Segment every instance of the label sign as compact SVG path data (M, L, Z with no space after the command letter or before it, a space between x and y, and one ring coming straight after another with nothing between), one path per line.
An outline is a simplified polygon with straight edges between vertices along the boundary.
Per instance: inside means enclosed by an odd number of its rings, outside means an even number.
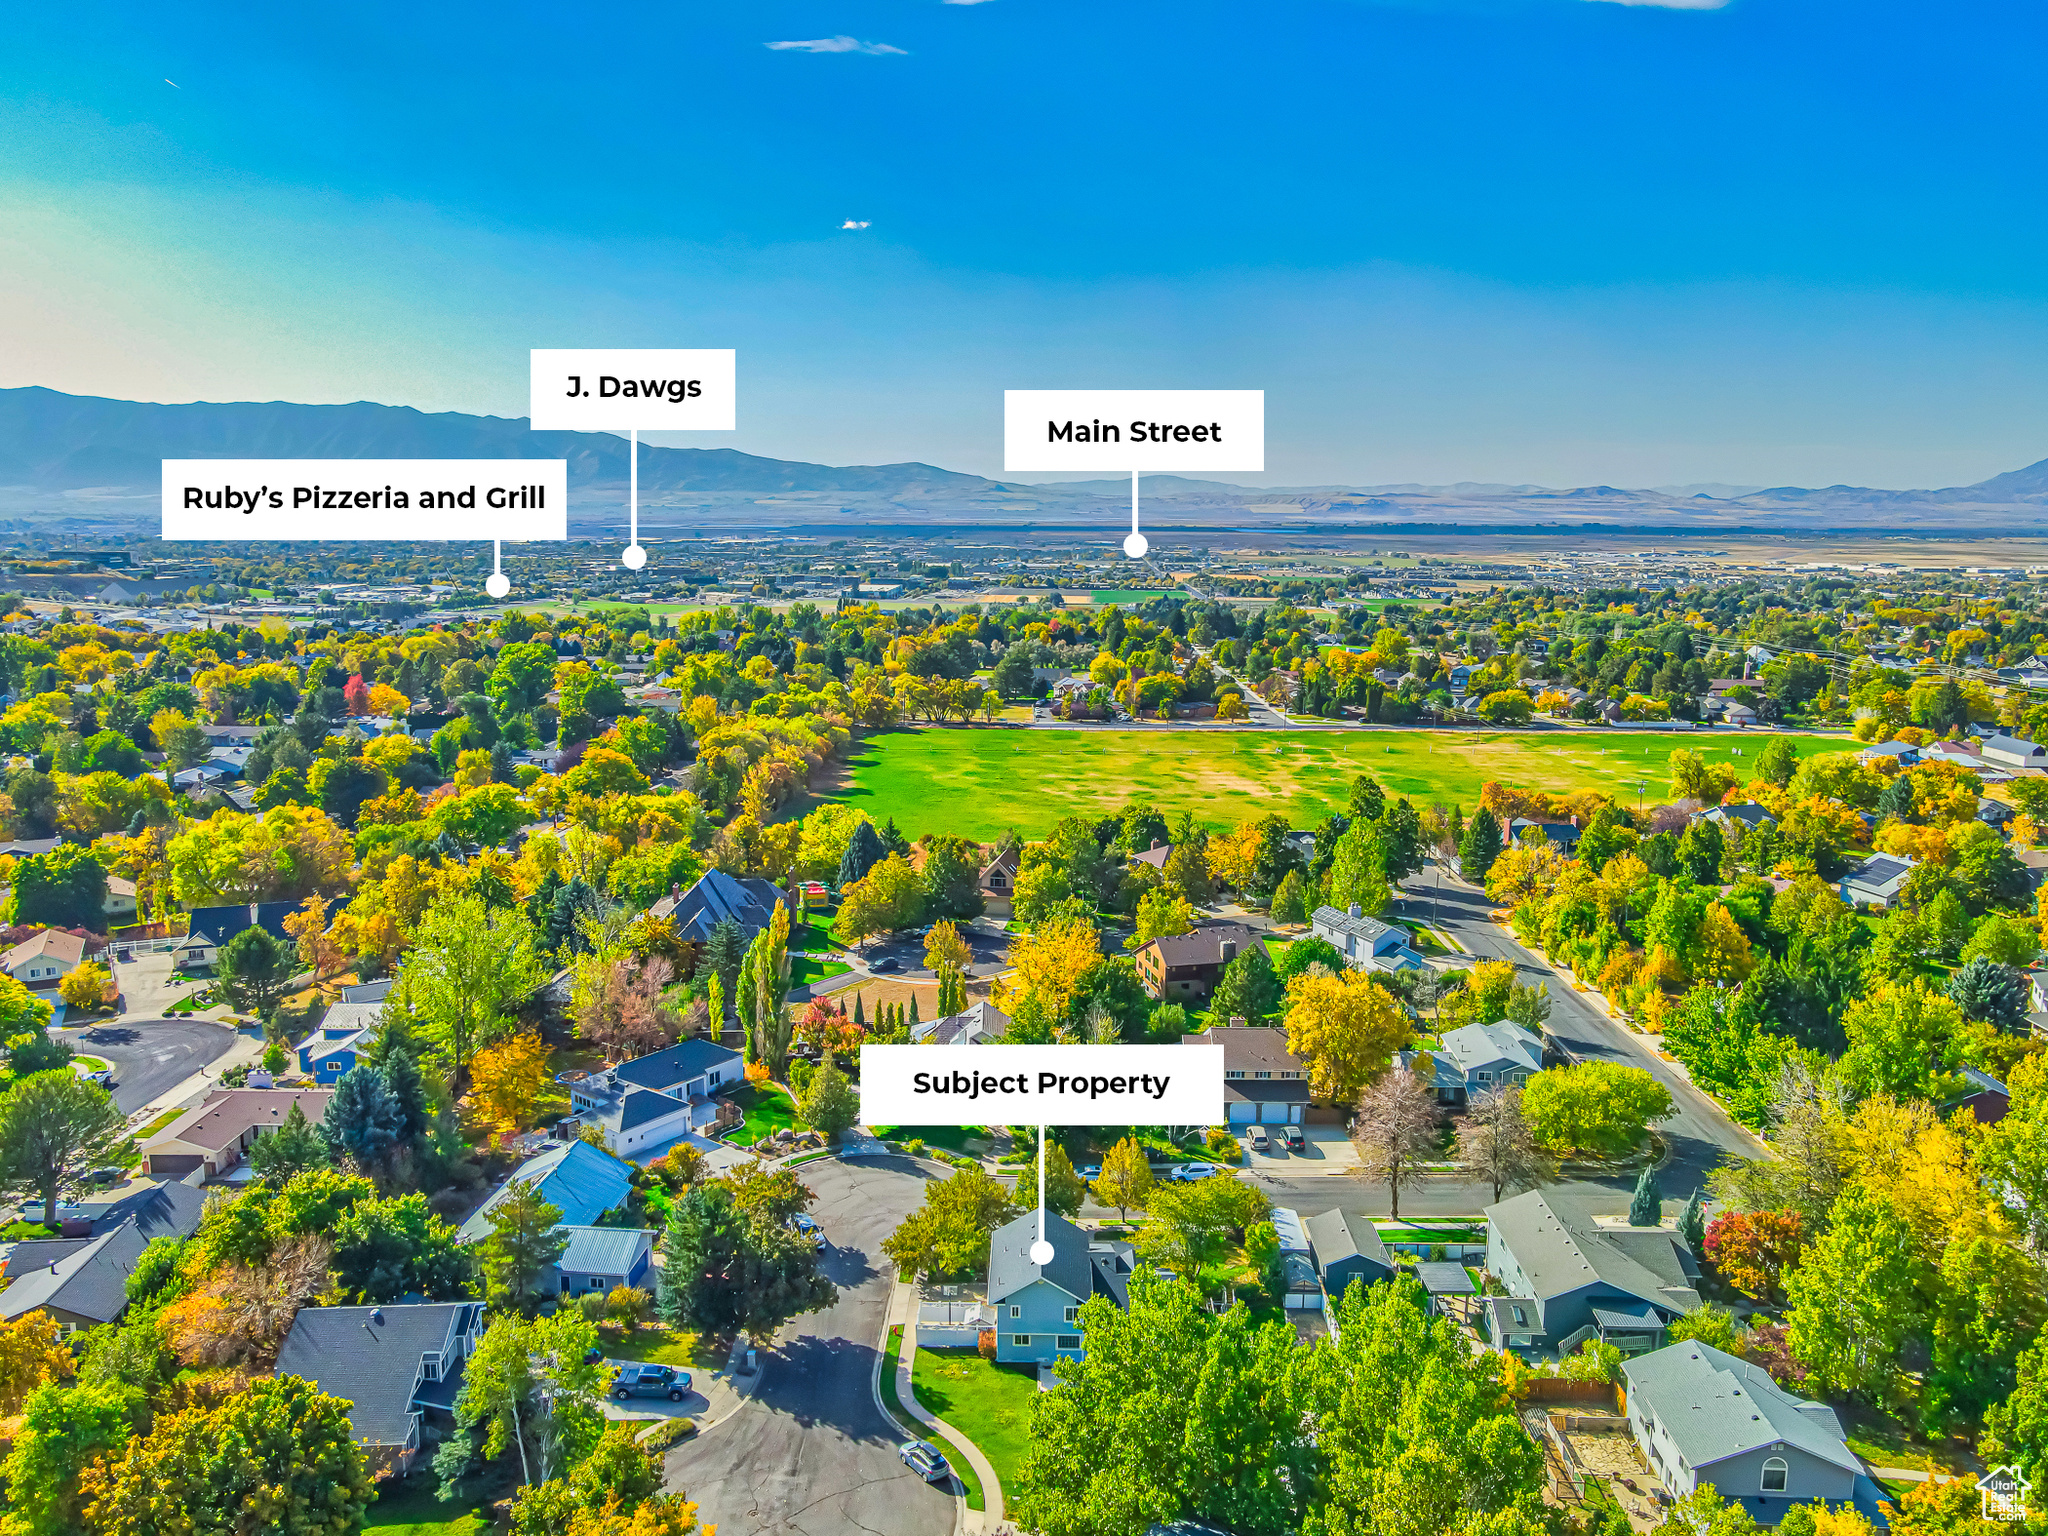
M349 459L223 459L163 460L162 537L168 540L565 540L567 536L566 460L556 459Z
M1163 471L1260 472L1264 470L1263 390L1077 390L1005 391L1005 470L1009 472L1076 471Z
M530 352L530 425L535 430L668 431L736 429L736 351L729 349L536 349Z
M1217 1045L981 1045L954 1047L867 1044L861 1047L860 1115L866 1125L1210 1125L1224 1122L1223 1050Z

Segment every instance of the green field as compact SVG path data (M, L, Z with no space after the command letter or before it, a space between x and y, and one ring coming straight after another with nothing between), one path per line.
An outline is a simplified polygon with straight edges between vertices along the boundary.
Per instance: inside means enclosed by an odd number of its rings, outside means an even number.
M1092 604L1102 605L1131 603L1139 603L1165 595L1168 589L1111 589L1092 591L1088 594Z
M1700 734L1596 730L1507 733L1452 731L1250 732L935 729L884 733L864 740L850 761L851 783L835 797L866 810L877 823L892 817L909 837L938 832L988 840L1007 828L1035 838L1066 815L1111 813L1137 797L1172 815L1186 808L1215 829L1278 813L1298 827L1309 827L1343 805L1355 774L1368 768L1388 791L1426 801L1456 802L1470 815L1487 780L1559 792L1593 786L1632 803L1640 782L1644 805L1668 798L1666 767L1671 751L1682 746L1715 763L1753 763L1769 736L1758 732ZM1855 749L1847 737L1791 736L1799 755Z

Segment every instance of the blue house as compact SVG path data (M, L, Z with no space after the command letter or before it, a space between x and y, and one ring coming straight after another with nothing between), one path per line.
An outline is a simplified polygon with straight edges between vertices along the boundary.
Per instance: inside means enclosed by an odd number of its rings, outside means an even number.
M654 1234L646 1229L561 1225L554 1231L569 1238L569 1244L554 1265L559 1291L565 1295L605 1293L622 1286L648 1287Z
M1630 1355L1660 1348L1670 1322L1699 1308L1698 1265L1682 1236L1667 1227L1629 1227L1618 1217L1596 1217L1555 1192L1531 1191L1488 1208L1487 1268L1507 1294L1484 1299L1490 1342L1497 1348L1561 1357L1576 1352L1584 1341L1596 1338Z
M316 1033L297 1048L300 1070L322 1086L332 1085L357 1063L360 1052L369 1045L381 1024L383 1006L382 1002L339 1002L329 1009Z
M460 1228L459 1237L462 1242L474 1242L491 1235L491 1213L520 1186L535 1186L542 1199L562 1212L561 1226L596 1226L599 1217L624 1205L631 1187L631 1174L628 1165L590 1143L579 1140L530 1160L514 1172Z
M1060 1357L1081 1357L1085 1352L1078 1309L1092 1296L1107 1295L1121 1308L1128 1309L1128 1281L1134 1267L1134 1251L1128 1243L1094 1242L1086 1231L1056 1213L1044 1212L1044 1236L1055 1252L1050 1264L1033 1264L1028 1251L1039 1236L1040 1213L1032 1210L995 1230L991 1237L987 1303L994 1316L998 1362L1047 1364Z
M1461 1104L1477 1093L1526 1083L1528 1078L1542 1070L1544 1046L1541 1037L1515 1023L1504 1020L1489 1024L1471 1024L1446 1032L1436 1048L1401 1054L1402 1065L1412 1066L1417 1058L1425 1058L1433 1065L1438 1101L1445 1104Z

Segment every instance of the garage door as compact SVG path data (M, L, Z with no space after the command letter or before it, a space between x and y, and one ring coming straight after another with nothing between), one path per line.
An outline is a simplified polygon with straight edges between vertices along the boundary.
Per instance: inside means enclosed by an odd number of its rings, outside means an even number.
M1289 1118L1289 1105L1282 1103L1266 1103L1259 1106L1261 1120L1266 1123L1286 1123Z
M1258 1105L1240 1101L1229 1104L1227 1109L1229 1121L1233 1123L1251 1123L1254 1119Z

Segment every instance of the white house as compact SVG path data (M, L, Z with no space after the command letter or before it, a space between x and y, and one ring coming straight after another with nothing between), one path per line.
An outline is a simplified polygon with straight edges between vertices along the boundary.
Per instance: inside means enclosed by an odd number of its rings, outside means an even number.
M1871 856L1849 870L1839 883L1839 893L1843 901L1853 905L1862 904L1882 909L1894 902L1919 861L1900 855L1878 854Z
M62 979L84 961L85 940L79 936L54 929L47 929L0 955L0 969L33 991L55 989Z
M1981 750L1985 760L2005 767L2048 768L2048 747L2003 733L1984 739Z
M572 1115L577 1123L601 1128L608 1148L621 1158L649 1155L675 1141L719 1123L721 1111L733 1111L731 1105L716 1098L744 1081L744 1062L739 1052L705 1039L688 1039L661 1050L569 1082Z
M1349 968L1388 971L1415 970L1423 968L1423 958L1409 944L1407 930L1364 915L1354 903L1347 912L1328 906L1319 907L1311 917L1311 933L1338 948Z

